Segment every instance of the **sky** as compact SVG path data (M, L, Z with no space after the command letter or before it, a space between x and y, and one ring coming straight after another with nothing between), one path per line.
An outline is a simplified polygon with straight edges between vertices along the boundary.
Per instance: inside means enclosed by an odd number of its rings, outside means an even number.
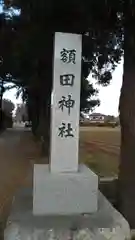
M16 98L16 89L12 89L10 90L5 92L3 98L8 99L9 99L16 105L22 103L22 101L20 97L17 99Z
M89 81L93 83L96 88L98 88L99 92L98 97L99 98L101 102L100 106L96 108L94 112L102 113L102 114L118 116L118 110L120 91L122 83L123 71L123 60L117 67L114 72L113 75L110 85L106 87L104 87L97 85L95 79L92 79L90 76L88 77ZM16 91L17 90L13 89L9 91L8 91L4 94L4 98L9 99L13 102L15 103L15 105L19 104L22 102L21 98L16 99Z
M118 116L118 114L119 98L122 84L123 72L123 61L120 61L122 62L118 65L113 73L111 82L109 86L105 87L100 86L96 84L94 83L96 83L95 79L93 79L90 77L88 77L89 81L93 83L95 87L99 90L98 98L99 98L101 102L100 106L96 108L94 112L102 113L102 114Z

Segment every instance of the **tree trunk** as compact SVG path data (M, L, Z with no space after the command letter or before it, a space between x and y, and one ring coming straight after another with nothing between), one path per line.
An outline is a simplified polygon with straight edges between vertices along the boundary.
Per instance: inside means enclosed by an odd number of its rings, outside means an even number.
M39 102L37 98L35 98L31 97L29 100L29 108L28 106L29 110L29 120L32 121L32 131L33 135L37 136L35 135L38 133L36 133L39 122Z
M120 210L128 221L131 227L135 229L135 214L134 210L135 206L135 67L131 61L128 61L127 55L125 55L124 70L123 83L121 91L120 104L120 113L121 135L121 148L120 163L119 170L118 193L118 206ZM129 53L130 55L130 50Z
M0 98L0 131L3 131L5 128L4 118L3 115L4 111L2 109L2 95Z
M134 28L135 16L133 13L133 7L130 1L128 8L126 10L124 17L124 65L123 82L121 91L120 102L120 113L121 135L121 145L120 162L119 169L118 190L118 207L129 223L131 228L135 228L135 214L134 210L135 206L135 33Z
M50 102L47 100L51 98L50 97L49 95L46 99L42 99L41 97L41 102L39 107L40 107L39 124L37 129L38 133L38 134L40 137L42 145L42 154L45 156L49 157L50 140Z
M37 139L41 141L41 151L42 155L48 157L49 153L49 136L50 130L49 132L50 126L50 120L49 115L47 109L47 99L46 101L41 98L40 101L36 98L32 98L31 100L29 98L29 103L31 102L31 104L29 104L29 121L30 119L32 122L32 132L33 134L36 138ZM46 163L48 163L47 161Z

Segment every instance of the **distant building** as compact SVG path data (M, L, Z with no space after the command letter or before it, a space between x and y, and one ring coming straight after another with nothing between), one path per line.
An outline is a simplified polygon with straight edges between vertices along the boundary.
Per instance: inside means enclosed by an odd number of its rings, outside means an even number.
M89 115L89 121L92 123L104 123L106 120L106 115L99 113L93 113Z
M120 123L119 122L119 117L116 117L112 115L107 115L100 113L93 113L89 115L90 114L86 114L82 113L80 115L80 121L81 123L85 123L90 124L88 123L95 125L102 124L100 125L104 124L102 125L106 124L104 125L116 126L117 124L117 127Z

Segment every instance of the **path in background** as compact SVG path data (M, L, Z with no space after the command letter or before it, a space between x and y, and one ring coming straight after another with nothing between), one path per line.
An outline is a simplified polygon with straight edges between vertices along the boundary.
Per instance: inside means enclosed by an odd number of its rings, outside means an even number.
M42 162L41 153L41 149L38 143L35 142L31 133L27 129L27 131L22 128L22 127L18 127L13 129L8 130L1 135L0 136L0 221L3 223L7 217L12 201L14 195L16 191L20 186L24 185L28 185L32 184L32 180L33 164L36 163L41 163ZM31 171L31 178L27 178L27 177L30 173Z

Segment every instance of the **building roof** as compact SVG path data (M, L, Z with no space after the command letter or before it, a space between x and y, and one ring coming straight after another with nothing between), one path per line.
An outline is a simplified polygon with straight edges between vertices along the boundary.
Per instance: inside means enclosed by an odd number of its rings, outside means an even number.
M106 116L104 114L98 113L94 113L90 114L90 116Z

